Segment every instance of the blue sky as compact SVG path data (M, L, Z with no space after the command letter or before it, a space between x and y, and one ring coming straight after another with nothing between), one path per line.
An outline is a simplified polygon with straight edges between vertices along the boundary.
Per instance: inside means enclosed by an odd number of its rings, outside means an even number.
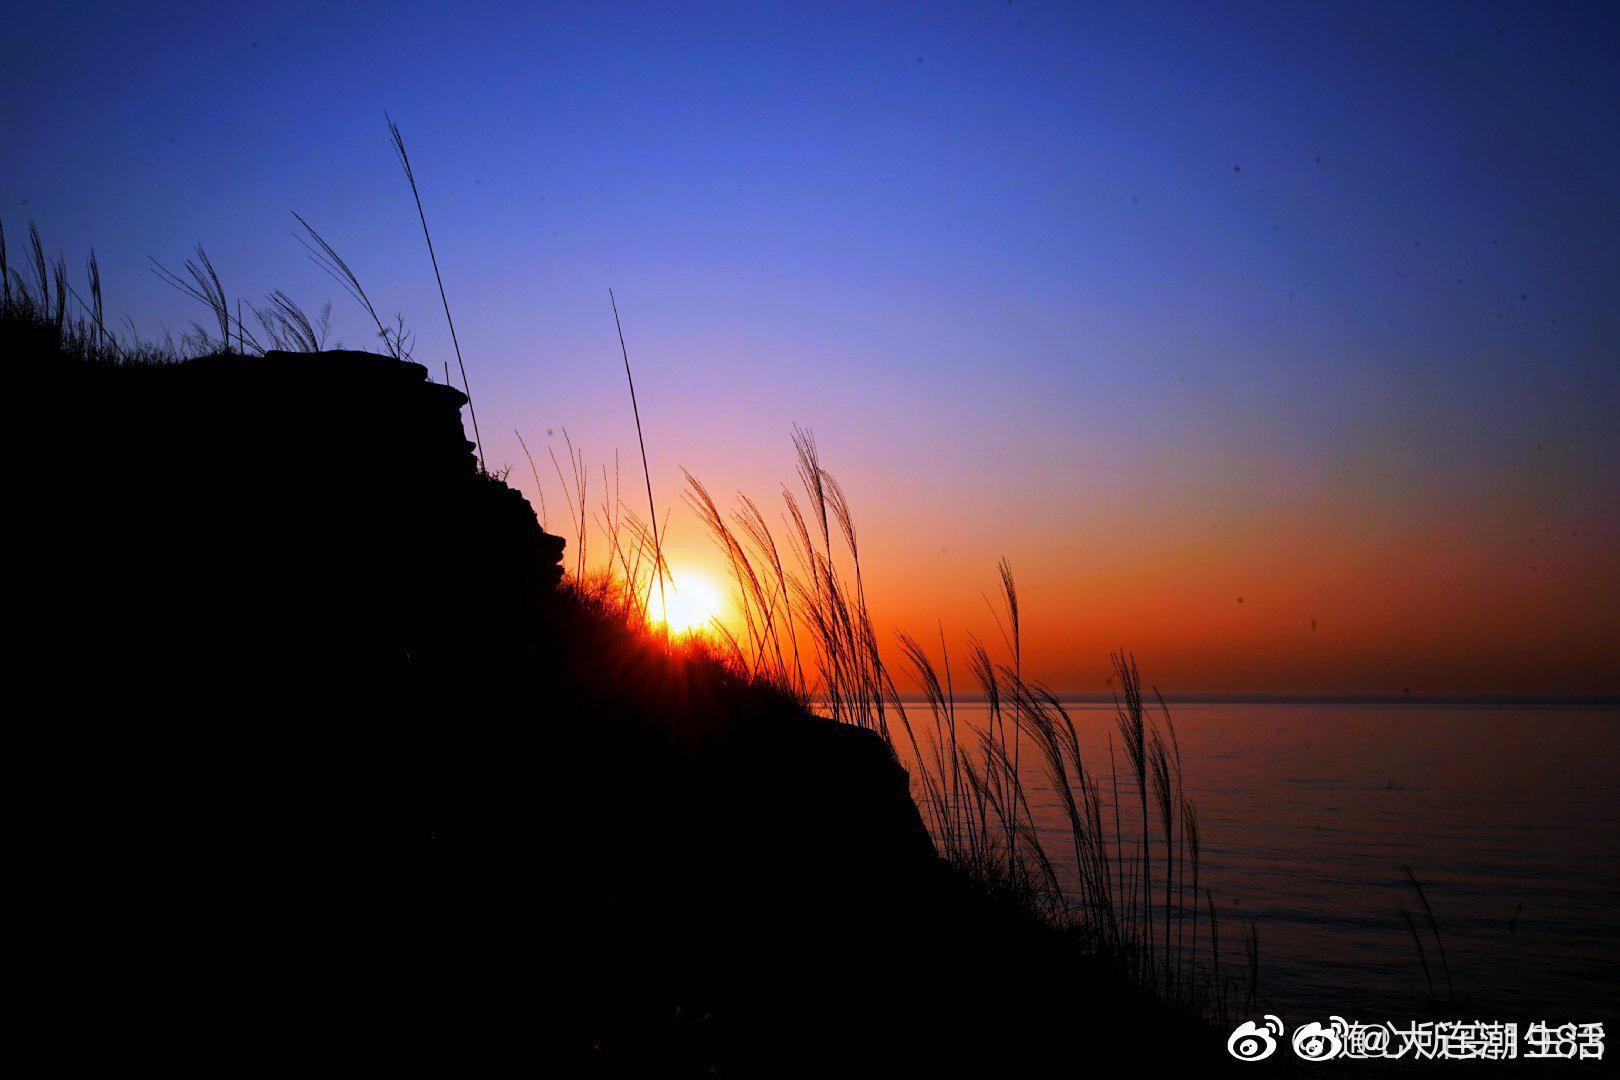
M905 616L972 618L979 585L948 596L944 582L989 579L994 557L1006 553L1059 598L1125 576L1161 605L1181 602L1152 591L1192 564L1207 578L1180 584L1222 596L1248 556L1190 547L1155 570L1136 557L1163 538L1219 526L1257 546L1290 516L1332 505L1333 535L1272 539L1327 579L1420 544L1412 529L1497 539L1478 587L1506 588L1507 545L1547 518L1588 541L1542 559L1570 569L1542 613L1617 582L1598 542L1619 538L1616 344L1620 339L1620 10L1611 5L1374 4L1061 5L1017 2L954 5L272 5L240 13L193 5L63 5L11 13L2 45L0 217L14 238L30 219L76 262L95 245L112 305L150 334L200 315L146 271L148 255L176 264L203 242L232 290L251 299L281 287L310 306L341 298L288 234L297 208L345 254L381 307L405 312L430 363L450 355L413 209L385 139L385 109L404 127L424 191L492 460L524 467L512 427L539 444L566 425L597 463L634 448L606 289L618 290L659 487L673 503L684 464L720 490L768 492L791 472L788 425L814 425L875 537L873 555ZM1052 631L1091 640L1067 613L1080 597L1053 601ZM1316 683L1384 677L1323 661ZM357 313L338 302L340 337L364 344ZM1423 610L1410 620L1430 629L1473 613ZM1106 659L1088 656L1063 676L1079 688ZM1072 579L1076 560L1098 565L1099 581ZM1219 665L1188 667L1210 689ZM1254 637L1251 681L1269 657ZM702 537L677 533L698 560Z

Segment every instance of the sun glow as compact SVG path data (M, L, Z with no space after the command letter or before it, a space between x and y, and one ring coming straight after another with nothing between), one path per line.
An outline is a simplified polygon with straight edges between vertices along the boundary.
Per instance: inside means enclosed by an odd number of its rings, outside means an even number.
M655 626L667 624L669 631L675 635L704 630L724 610L724 604L721 594L711 582L702 576L687 571L671 572L665 581L665 596L661 601L658 590L654 588L648 614L650 623ZM667 619L664 605L667 600Z

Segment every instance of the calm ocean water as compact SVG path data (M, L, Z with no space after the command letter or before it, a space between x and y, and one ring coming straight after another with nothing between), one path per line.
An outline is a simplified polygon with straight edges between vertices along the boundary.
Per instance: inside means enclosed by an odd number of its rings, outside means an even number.
M1620 709L1409 704L1172 703L1171 708L1182 750L1186 791L1199 806L1203 840L1201 883L1213 890L1221 921L1224 963L1240 968L1239 921L1252 918L1260 931L1260 1003L1292 1023L1337 1014L1361 1020L1403 1020L1419 1015L1426 987L1416 948L1396 908L1407 897L1399 868L1408 864L1424 886L1440 927L1460 1016L1471 1019L1611 1020L1620 1009ZM1049 852L1060 857L1068 845L1065 819L1027 742L1021 772ZM1108 738L1113 729L1113 706L1078 701L1069 705L1109 807ZM1135 798L1115 736L1123 811ZM958 721L984 726L983 707L958 706ZM1445 990L1439 960L1428 942L1435 981ZM1200 927L1201 951L1207 964L1207 924Z

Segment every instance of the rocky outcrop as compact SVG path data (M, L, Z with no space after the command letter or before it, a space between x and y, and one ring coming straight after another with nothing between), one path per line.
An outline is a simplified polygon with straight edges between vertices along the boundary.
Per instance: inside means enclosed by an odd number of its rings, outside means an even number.
M542 531L523 495L480 471L459 417L465 398L458 390L429 381L425 367L360 351L223 355L169 365L114 367L55 366L48 386L67 471L84 493L53 521L56 551L72 569L62 580L71 598L59 631L80 648L104 642L106 663L193 675L278 655L286 666L388 671L426 664L460 665L470 657L491 659L525 647L559 577L563 540Z

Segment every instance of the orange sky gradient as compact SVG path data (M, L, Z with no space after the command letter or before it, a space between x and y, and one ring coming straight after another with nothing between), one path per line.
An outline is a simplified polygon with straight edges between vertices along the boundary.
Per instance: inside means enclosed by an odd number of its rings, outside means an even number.
M892 667L902 671L891 631L904 628L935 649L939 627L959 662L970 633L999 650L1001 638L984 596L995 602L995 561L1003 553L1012 560L1021 598L1026 670L1061 691L1092 692L1109 689L1109 651L1122 646L1135 653L1148 681L1167 693L1244 693L1599 694L1613 692L1613 642L1620 641L1620 609L1602 600L1620 595L1620 573L1608 545L1614 522L1578 517L1553 530L1534 513L1484 500L1427 514L1326 488L1258 508L1195 515L1184 507L1098 500L1092 513L1010 495L996 515L959 514L961 491L908 489L903 510L892 490L905 479L845 468L838 473L856 507L870 601ZM673 514L669 540L673 565L702 573L725 590L727 570L684 508ZM780 472L790 477L792 462L784 445Z

